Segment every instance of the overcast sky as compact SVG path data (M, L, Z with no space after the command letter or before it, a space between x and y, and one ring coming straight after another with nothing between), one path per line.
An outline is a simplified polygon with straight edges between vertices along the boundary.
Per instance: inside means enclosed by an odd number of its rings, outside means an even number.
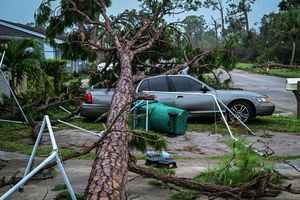
M38 7L42 0L0 0L0 18L3 19L15 22L25 23L34 21L34 13L37 7ZM253 7L252 11L249 15L250 22L252 27L253 27L255 23L259 23L263 15L267 14L274 11L278 10L277 6L278 6L280 0L257 0ZM125 9L138 8L139 4L138 4L137 0L112 0L112 7L108 9L110 13L114 14L119 12ZM218 18L217 13L209 9L201 9L196 12L184 13L179 15L173 16L168 17L169 20L175 20L184 18L187 15L193 14L198 15L204 15L207 22L209 25L211 22L211 16ZM223 0L224 2L227 0Z

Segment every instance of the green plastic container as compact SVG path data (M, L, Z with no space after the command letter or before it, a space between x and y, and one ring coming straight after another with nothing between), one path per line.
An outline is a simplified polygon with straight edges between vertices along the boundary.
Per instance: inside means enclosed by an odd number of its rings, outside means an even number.
M177 135L181 135L185 133L187 128L187 121L188 115L187 111L173 107L168 106L164 104L160 103L156 101L149 101L149 105L148 103L149 109L148 108L149 116L149 122L148 126L149 130L151 130L157 132L167 133ZM146 103L145 101L137 110L137 114L138 112L139 116L137 120L137 127L140 128L144 128L145 130L146 108Z

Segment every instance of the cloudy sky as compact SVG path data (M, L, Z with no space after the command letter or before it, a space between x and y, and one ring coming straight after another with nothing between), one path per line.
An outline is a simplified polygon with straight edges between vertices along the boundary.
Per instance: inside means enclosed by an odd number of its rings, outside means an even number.
M36 9L42 0L0 0L0 19L3 19L15 22L25 23L34 21L34 13ZM263 15L279 10L277 7L280 0L256 0L256 3L254 4L252 12L249 15L250 22L253 28L255 23L259 23ZM108 9L111 14L117 13L125 9L138 8L139 6L137 0L112 0L112 7ZM218 19L217 13L209 9L201 9L196 12L184 13L178 15L169 17L169 20L175 20L184 18L187 15L193 14L196 15L204 15L205 18L208 24L210 24L211 15Z

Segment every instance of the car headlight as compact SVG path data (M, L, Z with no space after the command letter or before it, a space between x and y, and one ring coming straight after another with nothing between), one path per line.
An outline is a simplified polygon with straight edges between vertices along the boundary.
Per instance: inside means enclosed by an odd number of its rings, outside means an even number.
M260 103L270 103L271 101L271 97L266 96L264 97L257 97L256 100Z

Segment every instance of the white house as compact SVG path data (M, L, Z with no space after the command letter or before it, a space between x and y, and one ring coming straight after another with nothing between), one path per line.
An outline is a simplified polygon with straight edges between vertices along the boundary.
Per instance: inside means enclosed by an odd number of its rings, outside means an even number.
M21 23L16 23L0 19L0 44L3 43L7 42L8 40L30 38L35 39L40 42L42 47L43 47L44 55L46 59L53 58L58 58L62 55L61 54L60 50L52 46L48 43L46 39L45 30L41 28L36 28L29 25L19 24ZM66 66L66 70L70 72L78 72L84 68L87 62L83 61L77 60L75 61L69 61ZM55 43L60 44L64 42L64 36L59 36L55 38Z

